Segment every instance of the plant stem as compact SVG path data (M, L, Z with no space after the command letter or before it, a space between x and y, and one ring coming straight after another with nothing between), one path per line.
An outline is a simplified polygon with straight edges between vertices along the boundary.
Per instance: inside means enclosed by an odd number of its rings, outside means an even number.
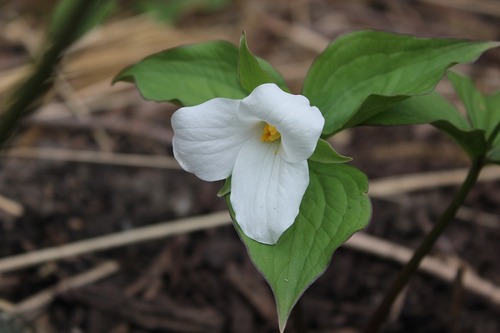
M409 262L400 271L390 287L383 300L373 315L365 329L364 333L374 333L378 332L381 326L385 321L394 301L416 271L421 261L431 250L436 241L449 224L454 218L459 208L463 203L469 192L476 182L483 165L483 159L474 160L463 183L451 202L439 220L431 231L424 239L413 255Z
M500 132L500 121L495 127L488 138L487 143L487 149L490 150L497 136Z
M87 7L91 5L93 1L82 0L74 2L70 11L61 27L61 31L57 31L56 39L44 55L31 76L22 84L17 92L11 97L11 101L7 105L6 113L0 117L0 147L11 135L20 119L25 115L28 110L32 109L36 100L45 94L51 86L52 76L54 69L58 64L64 51L75 40L75 33L84 18L84 13Z

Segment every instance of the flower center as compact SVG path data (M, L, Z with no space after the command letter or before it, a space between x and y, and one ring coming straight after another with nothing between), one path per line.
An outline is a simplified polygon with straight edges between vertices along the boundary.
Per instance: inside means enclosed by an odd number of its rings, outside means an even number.
M267 124L266 125L263 130L263 135L262 133L261 140L264 142L272 142L280 138L282 136L281 135L274 126Z

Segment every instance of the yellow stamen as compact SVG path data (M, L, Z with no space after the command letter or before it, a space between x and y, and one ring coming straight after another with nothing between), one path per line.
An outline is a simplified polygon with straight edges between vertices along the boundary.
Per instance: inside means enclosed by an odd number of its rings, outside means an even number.
M267 124L266 125L263 130L263 135L262 133L261 140L264 142L272 142L280 138L282 136L281 135L274 126Z

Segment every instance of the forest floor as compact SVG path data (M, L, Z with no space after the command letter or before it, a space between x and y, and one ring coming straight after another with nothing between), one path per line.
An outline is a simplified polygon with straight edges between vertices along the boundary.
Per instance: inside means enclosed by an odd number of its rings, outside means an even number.
M216 195L222 183L206 183L183 171L172 160L170 117L176 108L173 104L144 102L132 84L119 83L111 86L111 80L121 69L156 51L183 44L219 39L237 42L243 29L247 32L251 50L280 69L292 90L298 94L310 64L327 44L341 34L368 28L424 36L465 38L479 40L500 40L500 4L494 0L469 0L441 2L432 0L404 1L377 0L338 1L316 0L272 1L232 1L216 11L206 12L196 7L179 12L174 23L166 24L124 8L101 27L91 32L69 51L58 74L57 84L40 109L24 120L16 136L0 157L0 332L51 332L126 333L165 332L203 333L216 332L277 332L277 320L271 290L249 260L244 246L227 219L225 202ZM492 296L500 287L500 176L497 170L474 187L458 217L439 240L432 254L438 268L422 271L414 277L394 311L385 332L500 332L500 300ZM373 218L364 233L395 249L416 247L443 211L464 176L454 171L468 167L467 156L447 137L430 126L350 129L333 138L331 143L341 153L354 158L352 164L367 174L372 184ZM339 248L326 272L306 291L294 310L286 332L292 333L361 332L401 265L394 254L384 252L377 244L362 250L354 245ZM22 1L0 1L0 101L4 100L19 78L24 76L30 59L40 48L50 2ZM476 63L456 68L472 77L483 92L500 90L500 49L486 52ZM119 236L138 228L160 225L161 232L184 221L186 226L168 237L129 240ZM49 253L41 250L114 234L121 244L114 244L111 238L81 245L76 253L66 255L62 247ZM492 287L491 294L478 292L478 285L462 277L473 274L485 285ZM445 80L437 89L452 101L459 101ZM413 184L400 191L391 186L396 175ZM378 195L376 189L384 186L390 195ZM183 220L188 217L200 217L193 222ZM14 257L29 252L33 257ZM209 227L210 220L220 226Z

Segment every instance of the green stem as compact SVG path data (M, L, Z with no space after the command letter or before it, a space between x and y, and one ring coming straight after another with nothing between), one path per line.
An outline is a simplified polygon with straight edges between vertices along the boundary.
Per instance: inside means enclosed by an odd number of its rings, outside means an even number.
M31 76L22 84L17 92L12 97L12 101L7 104L6 112L0 117L0 148L10 136L16 127L20 119L32 108L36 101L48 91L51 82L54 69L58 64L64 51L75 40L75 32L78 28L84 19L86 8L91 5L94 1L79 0L81 1L74 1L73 5L61 27L61 31L57 31L56 40L54 40L52 45L43 56L40 62Z
M495 127L491 133L487 141L487 147L488 151L492 147L493 143L500 132L500 121Z
M417 269L422 260L431 250L436 241L449 224L454 218L459 208L463 203L469 192L475 183L484 164L482 158L474 161L470 168L466 178L451 202L439 220L429 234L426 236L409 261L398 274L396 278L393 282L380 305L374 313L364 332L367 333L374 333L378 332L381 326L385 321L394 302L400 292L406 285Z

